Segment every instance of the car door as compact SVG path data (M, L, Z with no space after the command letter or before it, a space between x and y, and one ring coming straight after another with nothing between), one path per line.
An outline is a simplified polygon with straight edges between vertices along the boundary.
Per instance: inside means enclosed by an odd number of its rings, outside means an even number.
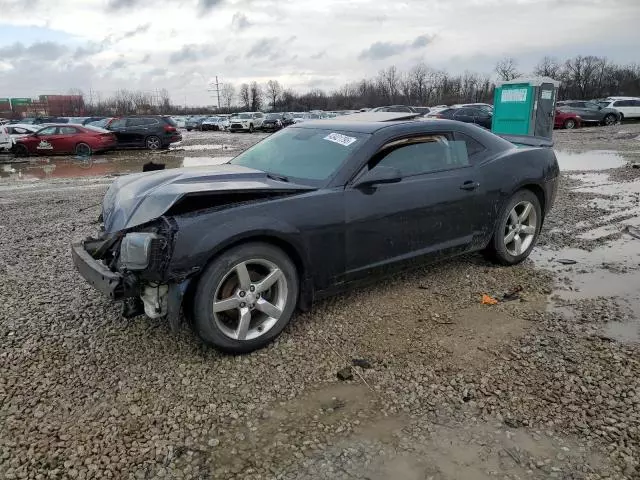
M477 200L482 194L482 181L479 177L480 170L470 163L464 142L454 140L451 133L407 138L388 144L365 165L359 175L376 168L385 167L396 168L402 175L401 182L381 184L363 188L348 186L345 192L346 281L353 280L368 274L373 270L411 262L418 258L435 258L465 251L472 245L474 237L480 229L478 210L480 205Z
M465 108L461 108L453 113L453 119L456 120L467 123L475 123L474 112L472 109Z
M590 117L593 121L597 121L602 122L605 115L602 111L604 109L596 103L590 102L585 102L585 107Z
M71 153L75 151L75 146L78 141L78 136L80 132L77 128L70 126L59 126L57 134L53 140L54 148L55 153Z
M37 132L37 140L34 144L35 148L34 147L35 152L42 155L46 155L51 154L55 152L55 148L54 146L57 135L58 130L58 126L50 126L42 129Z
M145 138L149 135L150 127L150 118L131 117L127 119L126 129L129 140L129 145L139 147L145 146Z
M108 131L109 130L116 136L119 146L128 146L131 144L131 140L127 130L127 118L118 118L111 121L107 127Z
M263 124L264 120L264 114L259 112L253 115L254 121L254 128L261 128Z
M473 123L480 125L488 129L491 129L492 117L488 111L483 110L479 108L475 108L477 109L473 109Z

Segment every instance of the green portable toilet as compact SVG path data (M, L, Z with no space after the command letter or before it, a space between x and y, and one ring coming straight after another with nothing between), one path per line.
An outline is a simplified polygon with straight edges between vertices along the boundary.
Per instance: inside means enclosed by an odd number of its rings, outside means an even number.
M533 136L552 139L557 93L560 82L547 77L538 78L522 78L498 83L495 90L494 103L494 111L492 123L492 131L498 135Z

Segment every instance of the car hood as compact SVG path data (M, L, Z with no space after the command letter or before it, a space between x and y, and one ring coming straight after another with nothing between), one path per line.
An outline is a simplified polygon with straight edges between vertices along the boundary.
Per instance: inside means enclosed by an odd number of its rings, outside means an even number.
M265 172L237 165L224 164L215 166L195 168L183 168L133 174L121 177L114 181L105 195L102 206L102 214L105 232L110 233L138 226L160 217L185 196L213 193L220 194L222 199L224 194L235 194L239 192L278 192L282 193L314 190L313 187L270 179Z

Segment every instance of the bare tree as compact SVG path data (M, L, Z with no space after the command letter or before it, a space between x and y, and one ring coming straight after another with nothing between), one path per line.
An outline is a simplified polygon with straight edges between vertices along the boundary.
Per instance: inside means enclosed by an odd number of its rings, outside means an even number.
M546 56L535 66L533 73L537 76L541 76L548 77L555 79L559 78L561 71L561 66L555 58Z
M272 110L276 111L276 104L278 99L282 93L282 87L277 80L269 80L266 85L266 92L271 102Z
M239 91L240 100L246 111L251 109L251 99L250 88L248 84L247 83L243 83L240 87L240 93Z
M517 69L517 62L514 58L506 57L498 62L495 67L495 71L498 75L501 80L505 81L509 81L521 76Z
M250 107L251 111L259 111L262 106L262 90L259 84L255 81L252 81L249 88L250 96Z
M171 112L172 108L170 95L167 89L162 88L158 93L160 105L159 104L160 113L166 114Z
M429 69L424 63L420 63L412 68L409 74L410 79L415 96L417 104L422 105L426 104L428 75Z
M221 89L221 93L222 101L226 108L230 110L235 98L235 88L232 84L228 83L224 83Z

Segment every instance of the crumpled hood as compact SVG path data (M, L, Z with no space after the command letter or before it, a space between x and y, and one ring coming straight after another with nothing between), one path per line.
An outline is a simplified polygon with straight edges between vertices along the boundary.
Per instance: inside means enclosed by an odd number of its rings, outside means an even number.
M105 232L110 233L144 224L161 216L185 195L210 192L231 193L243 191L300 191L313 190L313 187L283 182L268 178L265 172L237 165L225 164L209 167L173 169L127 175L116 179L109 188L103 200L102 213Z

